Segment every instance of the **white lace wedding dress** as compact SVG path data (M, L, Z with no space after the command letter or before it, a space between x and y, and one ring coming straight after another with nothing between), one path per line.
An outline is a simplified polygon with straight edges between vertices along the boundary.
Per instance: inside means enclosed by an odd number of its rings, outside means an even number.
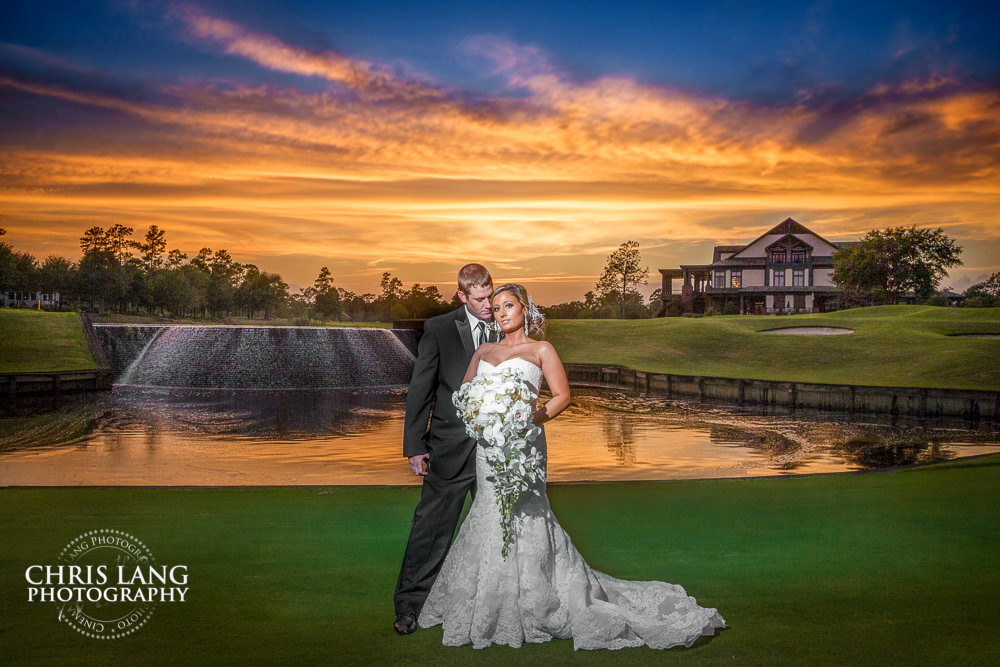
M725 628L725 621L714 608L703 608L678 585L655 581L631 581L616 579L588 566L552 513L542 480L538 494L523 492L517 506L519 523L506 561L501 557L502 530L492 485L485 479L489 469L482 446L476 448L477 494L417 619L423 628L443 624L443 644L457 646L471 643L477 649L500 643L518 648L523 642L543 642L555 638L572 638L576 649L614 649L645 645L659 649L681 645L690 646L700 635L713 635L716 628ZM478 373L515 364L532 387L538 388L543 374L538 366L518 356L494 366L481 360ZM545 455L544 432L533 444Z

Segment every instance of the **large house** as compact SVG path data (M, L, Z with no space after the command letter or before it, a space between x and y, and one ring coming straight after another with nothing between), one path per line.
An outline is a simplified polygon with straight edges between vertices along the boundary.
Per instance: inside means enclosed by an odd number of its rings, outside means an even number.
M12 308L33 308L58 309L61 307L60 292L49 293L35 292L22 292L11 290L0 290L0 306Z
M683 280L678 304L683 312L737 312L743 314L781 314L823 312L840 308L841 291L832 280L834 254L840 249L856 242L830 242L790 217L748 244L741 246L715 246L711 264L683 265L676 269L659 269L662 276L662 297L665 307L679 296L672 291L673 278Z

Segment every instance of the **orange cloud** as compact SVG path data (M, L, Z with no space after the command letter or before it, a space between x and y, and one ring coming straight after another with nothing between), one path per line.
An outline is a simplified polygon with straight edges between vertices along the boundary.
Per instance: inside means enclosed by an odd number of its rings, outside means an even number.
M58 142L19 141L4 148L0 197L5 225L21 247L72 255L84 226L122 222L141 229L154 222L167 230L171 245L193 250L204 245L228 248L235 256L313 258L297 262L290 283L307 284L322 264L337 261L352 289L371 290L370 278L391 265L408 281L449 283L456 258L497 258L498 265L544 277L566 299L590 289L608 251L627 238L638 238L648 249L652 268L700 260L711 243L747 241L778 219L792 214L830 238L855 238L877 223L945 225L962 238L999 242L1000 91L965 89L944 76L883 85L845 106L759 106L665 88L614 75L578 83L552 66L538 49L483 36L469 42L467 50L488 58L513 94L471 100L441 85L396 74L391 69L330 51L313 52L187 7L178 13L191 37L272 70L326 80L330 88L310 93L290 86L189 83L163 88L146 99L126 99L107 92L4 75L0 87L58 103L105 111L113 121L63 135Z
M267 68L297 74L320 77L364 93L370 98L401 98L414 100L427 96L434 98L438 97L437 91L419 84L398 81L388 70L362 60L349 58L333 52L313 53L285 43L272 36L251 32L232 22L208 15L194 7L181 5L176 13L188 26L195 37L220 43L224 46L226 53L245 57Z

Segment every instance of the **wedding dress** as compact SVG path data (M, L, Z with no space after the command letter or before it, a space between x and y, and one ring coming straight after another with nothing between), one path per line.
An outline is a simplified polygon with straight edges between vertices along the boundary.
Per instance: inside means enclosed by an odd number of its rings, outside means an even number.
M458 646L471 643L476 649L499 643L518 648L523 642L543 642L554 638L572 638L576 649L615 649L645 645L659 649L682 645L689 646L700 636L714 634L715 629L727 627L715 608L702 608L681 586L657 581L626 581L592 569L584 560L550 510L543 477L536 494L523 491L516 507L518 523L507 560L501 557L503 534L493 488L485 476L490 471L483 446L476 446L477 494L418 617L419 626L426 628L442 624L444 645ZM480 360L478 374L512 364L523 372L523 378L534 388L541 386L542 370L524 358L513 357L495 366ZM544 432L532 444L546 457Z

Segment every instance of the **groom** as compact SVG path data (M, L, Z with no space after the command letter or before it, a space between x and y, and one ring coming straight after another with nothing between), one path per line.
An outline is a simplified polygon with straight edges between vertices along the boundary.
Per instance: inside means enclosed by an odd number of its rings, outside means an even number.
M416 508L394 596L396 618L393 629L403 636L416 630L416 620L446 555L468 492L475 493L475 440L469 438L452 402L452 393L459 388L474 352L480 343L495 341L489 325L492 320L490 297L493 289L492 279L487 269L480 264L467 264L458 273L458 296L464 305L452 312L428 319L425 324L407 394L403 450L415 475L423 476L421 496Z

